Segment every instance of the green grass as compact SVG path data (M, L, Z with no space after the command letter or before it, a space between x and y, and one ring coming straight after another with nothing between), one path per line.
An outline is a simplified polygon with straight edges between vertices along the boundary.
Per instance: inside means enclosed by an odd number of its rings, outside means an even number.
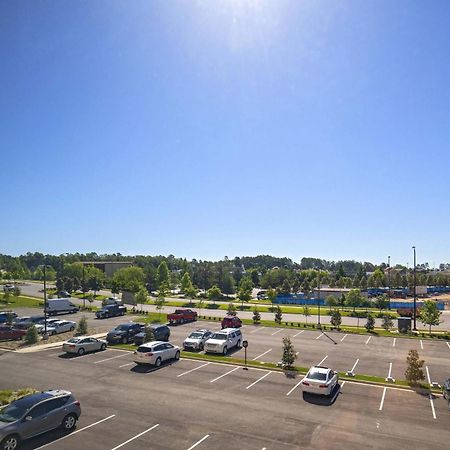
M94 300L102 301L108 298L108 296L97 294L98 295L93 295L92 298ZM77 297L75 298L83 299L83 298L85 294L78 292L74 293L71 293L72 297ZM86 294L86 298L88 295L89 294ZM86 301L88 301L87 299Z
M0 309L9 309L23 307L30 307L43 308L43 300L37 298L25 296L14 297L11 295L8 303L4 303L3 298L0 298Z
M38 392L38 391L32 388L23 388L21 389L16 391L8 390L0 390L0 405L4 405L8 404L17 399L22 397L33 393Z

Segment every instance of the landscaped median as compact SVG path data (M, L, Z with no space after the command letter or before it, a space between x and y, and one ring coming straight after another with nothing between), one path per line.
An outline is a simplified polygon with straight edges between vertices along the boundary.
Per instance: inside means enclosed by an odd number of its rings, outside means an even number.
M0 406L6 405L12 402L13 401L25 396L31 394L38 392L36 389L30 388L23 388L21 389L16 391L10 390L0 390Z
M283 372L292 376L296 374L300 375L304 375L308 372L309 368L297 366L287 369L280 368L277 364L273 363L260 362L256 361L248 361L245 365L245 360L241 358L236 358L219 355L212 355L185 351L181 350L181 356L183 359L204 361L214 362L229 365L247 367L261 368L273 371ZM384 387L394 387L407 390L422 389L427 391L427 393L440 394L440 390L424 383L417 386L412 386L405 380L397 380L390 382L386 382L385 378L362 374L356 374L353 376L349 376L344 372L339 372L339 379L343 381L347 381ZM113 347L131 351L135 351L137 347L131 344L118 344Z

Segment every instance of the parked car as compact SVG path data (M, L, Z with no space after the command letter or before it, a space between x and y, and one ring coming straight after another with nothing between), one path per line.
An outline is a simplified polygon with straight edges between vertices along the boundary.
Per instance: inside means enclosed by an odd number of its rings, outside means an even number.
M75 330L77 323L72 321L58 321L51 324L52 325L47 327L47 333L50 335L54 335Z
M446 379L442 387L444 400L445 398L449 403L449 408L450 406L450 378Z
M14 401L0 409L0 450L14 450L18 449L22 441L35 436L60 427L65 431L69 432L74 428L81 413L80 402L75 399L71 392L64 390L51 390L29 395Z
M112 305L124 306L122 301L118 299L113 297L109 297L109 298L103 300L102 303L102 307Z
M63 290L59 292L58 295L61 298L71 298L71 294L67 291Z
M138 323L131 322L129 323L121 324L119 325L109 332L108 332L106 340L107 340L108 344L114 344L121 343L123 344L133 342L136 334L140 333L142 329L142 325Z
M242 325L242 321L236 316L226 316L222 319L221 323L221 327L224 328L240 328Z
M76 354L80 356L86 353L96 351L101 351L105 350L107 346L107 342L93 337L87 336L82 336L78 337L74 337L63 343L62 350L67 353L71 353Z
M32 316L30 317L20 317L22 318L17 317L13 322L13 326L16 328L23 330L27 330L31 325L34 325L38 333L41 333L44 328L44 326L38 322L45 316Z
M242 336L240 328L227 328L213 334L205 343L204 349L206 353L221 353L225 356L229 350L235 347L238 348L241 346L242 340Z
M109 305L104 307L100 310L96 312L96 317L100 319L103 319L111 317L122 316L126 313L127 309L125 306L113 305Z
M26 335L26 330L15 328L11 326L4 325L0 325L0 340L18 340L22 339L23 336Z
M169 343L158 341L151 341L153 342L146 343L138 347L133 356L134 358L134 362L139 365L153 365L157 367L160 367L163 361L173 359L178 360L180 357L180 348Z
M7 284L3 286L3 290L5 293L8 292L13 292L15 288L15 286L11 284Z
M174 313L170 314L167 315L167 320L168 320L170 324L184 324L185 322L196 321L197 319L197 312L190 309L176 309Z
M7 322L9 318L13 318L12 319L13 322L16 317L17 319L17 315L15 312L11 311L2 311L4 312L0 312L0 324L5 323Z
M259 300L266 299L267 297L267 291L263 290L262 290L257 293L257 299Z
M304 392L328 396L332 393L339 380L338 373L329 368L321 366L312 366L309 370L305 377L303 378L302 383L302 388Z
M70 299L66 298L61 298L57 299L53 299L47 300L47 308L46 308L48 315L56 315L60 313L75 313L79 311L80 307L72 303Z
M166 325L154 324L150 325L142 326L140 332L134 336L134 342L136 345L140 345L144 344L146 336L146 331L145 333L146 328L151 328L153 332L154 339L152 340L159 341L169 341L170 335L170 328Z
M188 351L191 350L204 350L204 345L207 340L212 337L213 333L212 331L205 329L200 329L193 332L184 340L183 345L183 349Z

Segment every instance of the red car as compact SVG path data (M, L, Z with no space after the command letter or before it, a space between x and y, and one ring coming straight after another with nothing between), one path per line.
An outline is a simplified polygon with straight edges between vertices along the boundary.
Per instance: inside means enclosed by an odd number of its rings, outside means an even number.
M18 329L10 326L6 326L2 325L4 326L0 326L0 340L18 340L22 339L23 336L26 335L27 331L25 330Z
M174 313L170 314L167 315L167 319L170 323L171 324L184 324L185 322L196 321L197 319L197 312L194 311L190 309L177 309Z
M234 316L226 316L221 320L221 325L222 329L225 328L239 328L243 325L241 321L238 317Z

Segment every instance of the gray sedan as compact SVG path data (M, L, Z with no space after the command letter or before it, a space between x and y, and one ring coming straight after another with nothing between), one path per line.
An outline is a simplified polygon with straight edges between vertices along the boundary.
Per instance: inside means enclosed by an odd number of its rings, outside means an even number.
M72 321L68 321L60 320L62 321L57 321L52 323L51 325L47 327L47 333L51 335L54 335L75 330L77 323Z
M88 336L83 336L79 337L74 337L63 343L62 348L64 352L76 354L80 356L88 352L99 351L105 350L107 346L107 342L103 340Z

